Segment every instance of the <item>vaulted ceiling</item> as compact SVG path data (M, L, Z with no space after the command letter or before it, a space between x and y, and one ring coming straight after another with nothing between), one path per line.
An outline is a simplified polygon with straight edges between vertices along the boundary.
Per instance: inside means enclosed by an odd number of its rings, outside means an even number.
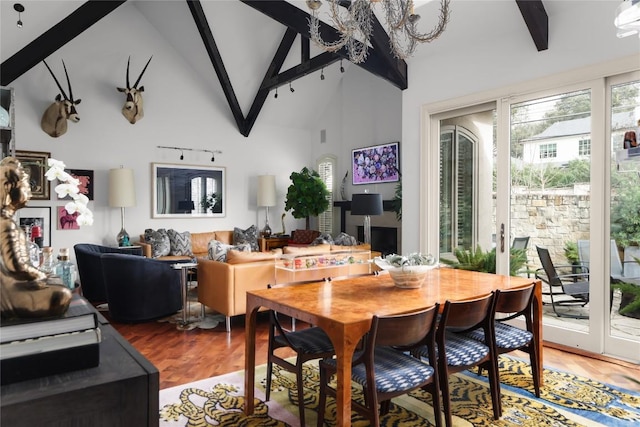
M245 6L261 13L283 25L284 34L278 43L269 66L256 78L262 81L246 116L244 115L209 23L207 11L200 0L185 0L196 28L240 132L248 136L271 90L322 69L331 64L347 57L345 50L334 53L320 52L313 55L309 39L308 16L303 1L284 1L240 0ZM38 8L46 8L56 4L55 11L45 15L52 23L40 22L39 27L46 30L39 34L32 34L33 39L17 48L13 47L14 54L7 58L3 53L0 68L1 85L6 86L127 1L125 0L89 0L78 7L76 2L36 2L24 0L27 10L36 3ZM376 21L372 43L367 60L358 66L403 90L407 88L407 63L392 56L388 49L388 37L382 26ZM515 0L538 51L548 49L548 17L541 0ZM298 65L282 70L285 61L294 45L300 49L300 59ZM327 40L336 37L336 30L323 22L322 31ZM10 2L2 1L3 22L5 26ZM138 5L143 14L151 2L142 2ZM299 45L293 43L299 36Z

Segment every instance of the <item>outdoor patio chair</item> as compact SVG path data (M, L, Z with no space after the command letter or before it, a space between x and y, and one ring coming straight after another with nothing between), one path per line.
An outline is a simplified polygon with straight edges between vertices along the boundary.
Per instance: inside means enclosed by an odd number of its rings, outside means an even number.
M269 314L270 320L268 346L265 399L269 402L271 389L273 362L287 371L296 374L296 379L300 426L305 427L305 407L303 373L303 364L310 360L333 357L334 351L333 345L330 339L321 328L313 326L304 329L292 330L285 329L282 325L277 312L271 310ZM295 364L276 354L277 349L287 348L296 352L296 359ZM295 286L319 282L316 280L303 281L277 285L269 285L269 288L285 286ZM292 318L292 326L294 325Z
M589 275L588 268L583 265L554 265L551 259L548 249L536 245L536 248L543 268L536 269L535 277L547 285L548 291L541 293L550 297L550 303L555 314L559 317L564 317L582 319L588 318L588 315L572 314L557 308L574 306L584 307L589 301Z
M530 238L528 235L524 237L515 237L512 242L511 249L515 249L524 251L525 255L525 267L526 267L525 271L521 271L521 273L526 273L529 278L531 274L531 269L528 258L526 255L529 242Z
M368 418L372 426L380 426L380 415L388 412L391 398L409 393L421 387L431 392L436 426L441 427L442 422L438 384L438 372L436 368L435 335L436 318L439 304L430 308L414 312L393 316L373 316L371 327L363 340L364 344L362 351L356 353L352 363L352 380L363 387L364 405L352 398L352 409ZM336 372L336 359L325 359L320 361L320 393L318 411L318 427L323 426L327 394L336 397L335 389L329 386L329 381ZM424 348L428 355L430 363L425 363L405 352L418 347Z
M640 285L640 276L633 274L633 270L630 266L636 266L637 264L635 260L631 260L622 262L619 254L617 245L615 239L610 239L610 275L613 282L625 282ZM590 240L578 240L577 243L579 258L581 263L589 268L590 258Z
M540 398L540 387L537 360L539 352L538 341L535 337L533 325L534 283L523 287L496 291L495 314L495 339L497 354L503 354L518 350L528 353L532 372L535 395ZM483 329L476 329L465 334L465 335L488 345ZM520 317L525 321L525 329L512 325L507 322ZM479 367L480 373L483 369Z

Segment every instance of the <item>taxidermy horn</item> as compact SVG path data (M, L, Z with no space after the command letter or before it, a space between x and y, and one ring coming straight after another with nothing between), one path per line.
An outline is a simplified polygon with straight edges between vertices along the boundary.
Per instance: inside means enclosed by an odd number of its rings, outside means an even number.
M46 67L53 78L60 92L55 98L55 100L45 111L41 120L41 127L44 132L53 137L58 137L67 132L67 120L77 123L80 119L75 106L81 102L81 98L76 100L73 97L72 88L68 72L66 68L66 64L62 61L68 86L69 95L67 95L53 72L47 63L43 60Z
M133 86L130 85L129 71L130 69L130 55L127 62L126 81L126 87L124 88L118 87L117 90L126 94L126 98L125 103L122 108L122 113L127 120L132 124L135 124L136 122L144 117L142 93L144 90L144 86L137 88L153 56L151 56Z

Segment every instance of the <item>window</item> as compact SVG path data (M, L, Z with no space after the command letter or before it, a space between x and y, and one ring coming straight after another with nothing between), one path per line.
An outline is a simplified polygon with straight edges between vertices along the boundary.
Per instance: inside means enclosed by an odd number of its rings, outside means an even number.
M557 156L557 145L556 143L553 143L549 144L541 144L540 147L540 157L541 159L552 158L556 158Z
M579 153L577 153L581 156L589 156L591 153L591 139L589 138L579 139Z
M332 156L326 156L318 160L317 169L321 179L325 184L329 193L327 197L329 204L329 208L318 216L318 230L322 233L333 235L333 199L334 177L334 173L336 162L336 158Z

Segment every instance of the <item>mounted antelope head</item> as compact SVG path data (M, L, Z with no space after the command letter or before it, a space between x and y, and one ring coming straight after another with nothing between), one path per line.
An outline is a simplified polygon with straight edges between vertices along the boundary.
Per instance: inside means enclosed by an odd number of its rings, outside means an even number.
M43 131L52 137L58 137L66 133L67 129L67 120L77 123L80 119L76 110L75 106L81 103L81 99L73 99L72 89L65 63L62 61L66 77L69 94L68 96L62 88L58 80L44 59L43 61L57 85L60 92L55 98L55 102L50 105L43 114L41 121L41 127Z
M144 86L138 87L138 85L152 58L149 59L132 88L130 85L129 75L130 57L129 57L127 65L126 82L126 88L117 87L117 90L126 94L126 100L121 112L127 120L132 124L135 124L136 122L144 117L142 92L144 91Z

